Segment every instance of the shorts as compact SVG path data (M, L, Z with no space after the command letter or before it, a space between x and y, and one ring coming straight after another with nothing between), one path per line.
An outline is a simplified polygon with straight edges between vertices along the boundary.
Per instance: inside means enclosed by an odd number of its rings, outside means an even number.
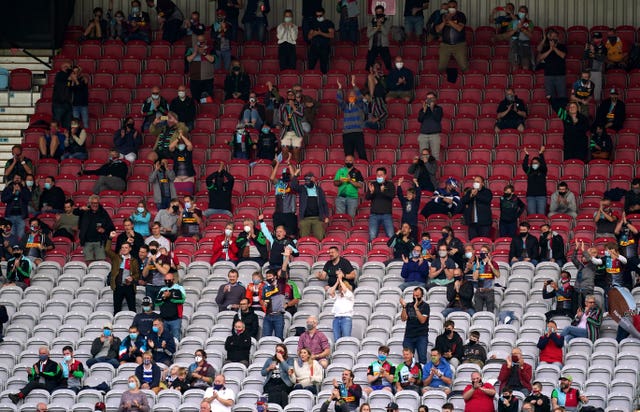
M412 91L389 91L386 97L391 98L398 98L402 99L406 98L413 99L414 95Z
M287 131L284 135L281 140L281 145L284 146L288 146L296 148L300 148L302 144L302 137L296 135L295 132L291 131Z
M106 257L104 246L101 242L86 242L83 248L83 252L85 259L89 261L104 260Z

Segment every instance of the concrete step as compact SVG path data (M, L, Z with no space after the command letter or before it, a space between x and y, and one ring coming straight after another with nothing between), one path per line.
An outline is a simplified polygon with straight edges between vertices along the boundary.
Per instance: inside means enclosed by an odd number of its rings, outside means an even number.
M21 136L6 136L2 130L0 130L0 159L3 153L2 151L5 147L5 146L9 147L9 153L10 151L10 147L17 144L21 144L23 140Z
M22 137L22 129L8 129L4 130L0 130L0 136L5 137Z
M9 114L0 112L0 130L4 129L3 124L3 123L8 122L28 122L28 119L29 115L27 114Z
M0 65L7 70L12 70L16 68L25 68L30 70L35 73L43 73L49 71L50 69L47 65L42 63L35 59L20 52L14 55L9 50L9 55L0 56ZM36 54L40 59L47 63L50 63L51 59L50 60L51 50L47 53L43 53L39 56Z
M4 115L31 115L35 113L35 108L33 107L0 107L0 117Z
M4 122L2 118L0 118L0 131L3 130L14 130L16 129L23 130L27 128L29 124L27 120L21 121L5 121Z
M0 91L0 107L34 107L37 100L40 99L41 94L40 92L26 91Z

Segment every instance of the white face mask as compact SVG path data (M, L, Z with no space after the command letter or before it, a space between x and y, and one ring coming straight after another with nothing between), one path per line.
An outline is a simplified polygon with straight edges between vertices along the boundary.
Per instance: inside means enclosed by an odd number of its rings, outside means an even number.
M194 359L196 363L200 363L202 361L202 357L200 356L195 356Z
M473 253L471 252L465 252L465 256L468 260L469 259L473 256Z
M287 23L291 23L292 21L292 17L284 17L284 22Z
M533 170L537 170L539 168L539 164L532 164L531 167Z
M160 95L158 94L153 94L151 95L152 99L156 100L159 99Z
M186 92L182 91L178 91L178 96L180 99L184 99L186 96Z
M455 14L456 12L456 8L448 8L448 12L451 14Z
M438 255L443 258L447 256L447 251L438 251Z
M474 182L473 185L473 189L478 190L480 189L481 185L479 182Z
M249 233L251 230L251 226L247 225L245 225L244 228L243 228L246 233Z
M322 17L316 17L317 21L319 22L323 22L324 20L324 16L320 16Z
M395 67L399 70L403 68L404 64L403 62L396 62L395 65Z
M225 236L230 237L232 234L232 230L230 229L225 229Z
M191 203L189 202L185 202L185 209L190 209L191 207Z

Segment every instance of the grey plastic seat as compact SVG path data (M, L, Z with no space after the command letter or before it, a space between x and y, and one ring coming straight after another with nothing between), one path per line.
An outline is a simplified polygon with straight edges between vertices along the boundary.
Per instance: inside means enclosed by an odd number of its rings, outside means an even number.
M315 402L315 398L313 394L306 390L295 390L289 393L289 405L295 405L299 407L303 408L303 410L310 411L313 406Z
M244 389L238 393L236 399L236 405L241 406L248 406L255 407L259 397L260 397L262 392Z
M245 378L241 383L243 390L247 390L251 391L262 392L264 383L264 377L260 376L259 371L257 376L252 376L250 375Z
M619 347L617 340L612 338L604 337L600 337L594 342L593 347L593 352L596 353L603 352L612 354L613 356L617 356Z
M82 277L76 273L70 272L72 273L64 273L57 278L57 287L63 287L68 288L72 290L77 290L81 285L81 281Z
M106 274L98 274L94 273L85 275L82 279L82 287L93 288L96 290L100 290L105 284L106 278Z
M631 411L633 406L633 398L628 398L625 394L621 393L610 393L607 398L607 408L610 410Z
M102 402L104 399L102 392L98 391L94 389L83 389L76 395L76 399L77 403L86 404L93 405L97 402Z
M71 409L74 404L75 404L76 400L76 394L74 391L67 389L60 389L53 392L50 397L50 403L55 406L64 408L65 409Z
M222 369L222 373L226 378L233 379L241 383L246 376L247 370L246 366L241 363L233 363L228 363L224 365Z
M395 401L393 394L391 392L383 390L375 390L370 393L368 398L368 402L372 409L385 409L386 411L386 406L391 402Z

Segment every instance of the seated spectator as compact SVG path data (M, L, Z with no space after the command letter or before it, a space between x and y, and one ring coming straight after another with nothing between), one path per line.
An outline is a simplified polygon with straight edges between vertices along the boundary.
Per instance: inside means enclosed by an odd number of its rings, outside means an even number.
M126 189L126 182L129 171L127 164L120 160L120 155L116 148L111 148L109 151L109 161L97 169L91 170L85 170L78 172L79 175L92 176L99 176L93 188L93 193L97 195L106 190L112 190L120 192L124 192Z
M143 142L143 136L139 131L135 129L135 120L129 116L124 119L123 127L118 130L114 133L113 140L114 147L116 148L120 155L120 159L126 159L129 163L133 164L137 158L137 153Z
M587 396L581 393L579 389L572 387L572 381L573 379L570 375L564 374L560 377L560 383L559 387L554 389L551 394L551 405L554 409L554 412L560 407L562 407L561 411L577 411L581 404L586 404L588 400Z
M293 360L288 358L287 346L279 342L275 348L275 355L271 358L266 359L261 371L261 375L265 377L263 392L268 395L269 402L278 404L282 407L286 406L288 402L288 395L293 385L293 380L295 376L294 371Z
M343 273L345 280L350 283L353 288L355 288L356 271L351 264L346 258L341 257L338 248L333 246L328 249L329 259L325 264L322 270L316 273L316 277L320 280L327 280L326 290L333 286L337 281L338 273Z
M130 13L128 16L128 20L127 31L125 41L126 42L133 40L140 40L149 43L150 41L151 25L149 13L141 11L141 3L137 0L133 0L131 3L131 8Z
M493 385L487 382L483 382L482 375L478 372L471 372L471 383L464 388L463 393L463 398L465 402L465 411L474 411L483 412L494 411L495 409L493 401L496 391Z
M453 381L453 373L450 365L442 356L438 349L435 348L431 350L431 360L423 366L423 387L422 389L423 393L433 390L443 391L447 396L451 391L451 385Z
M235 403L235 395L232 389L227 388L225 385L226 381L224 375L219 374L215 376L213 386L207 388L204 394L203 402L201 403L200 410L206 412L225 412L232 408Z
M307 348L311 351L311 357L319 362L322 367L326 369L329 363L328 357L330 356L331 350L328 340L325 334L318 329L318 319L314 316L308 316L306 323L306 330L300 337L298 341L298 349Z
M248 74L243 69L239 60L233 59L231 62L231 69L224 81L224 96L225 100L234 99L239 99L248 102L250 89L250 80Z
M414 85L414 73L409 69L404 66L403 58L400 56L396 56L395 60L394 67L389 73L386 79L386 87L387 91L386 100L388 102L392 99L402 99L409 103L413 99L415 94Z
M108 10L107 16L110 26L108 37L109 40L118 40L122 41L124 40L127 28L127 23L124 18L124 14L121 10L117 10L112 18Z
M438 246L438 256L431 263L429 271L427 287L440 286L445 286L454 281L454 272L456 268L456 262L450 257L445 244L443 244Z
M27 174L33 175L35 169L32 160L24 156L21 145L14 145L11 151L12 157L6 161L4 169L4 181L5 183L13 181L15 175L18 175L23 182L26 178Z
M509 386L514 390L520 391L527 397L531 391L532 366L525 362L520 349L516 347L513 348L510 356L507 356L506 361L501 367L498 379L501 389Z
M150 412L150 407L145 393L140 391L141 387L141 383L136 375L131 375L128 379L128 390L122 393L120 404L118 409L123 411L127 410L137 412Z
M535 265L538 262L539 248L538 240L528 232L532 226L527 222L520 222L518 236L513 238L510 245L509 260L512 264L519 261L523 261L530 262Z
M462 339L458 333L454 329L456 324L451 320L446 320L443 325L445 329L443 333L437 336L435 343L434 348L438 350L444 359L450 364L455 367L459 365L463 355L463 347L464 345Z
M558 183L556 192L553 193L551 197L551 201L549 209L549 218L556 214L567 214L574 218L577 216L577 205L576 198L573 192L570 191L566 182L563 181Z
M588 118L590 110L590 105L593 104L595 84L590 79L590 70L582 70L580 79L573 84L570 97L570 101L577 103L581 114Z
M44 189L39 197L39 210L44 213L53 213L57 214L62 213L63 209L64 209L65 195L64 191L55 185L55 179L52 175L45 178Z
M564 339L557 331L557 324L553 321L548 321L544 334L538 340L537 346L540 351L539 354L540 363L545 363L557 365L561 369L563 365L563 353Z
M624 121L626 117L626 112L625 103L619 99L618 90L613 86L609 91L609 98L602 101L597 110L595 124L598 125L602 125L606 129L612 129L616 131L622 129Z
M298 256L298 251L295 244L295 239L288 235L284 225L275 226L275 230L272 234L264 221L264 217L261 213L258 217L260 224L261 232L269 243L270 247L269 256L269 268L272 269L278 270L283 266L284 256L287 249L294 256Z
M165 116L155 117L150 124L149 133L157 137L153 147L153 151L148 154L148 159L154 162L157 160L172 159L173 155L169 149L170 145L175 141L179 139L181 135L188 135L188 128L183 122L179 121L179 118L177 114L173 112L168 112Z
M594 214L594 220L596 227L595 235L598 237L615 237L614 233L619 217L617 212L612 209L611 204L611 200L605 197L600 202L600 207Z
M629 45L624 44L621 38L617 34L615 28L611 27L607 34L607 40L604 47L607 49L607 53L605 61L607 69L613 69L615 68L626 69L629 57L629 50L628 52Z
M143 361L143 354L147 351L145 337L139 333L137 326L131 325L129 328L129 333L122 341L119 350L119 358L120 364L131 362L134 362L141 365Z
M80 36L80 41L89 40L105 40L108 38L109 30L109 22L103 18L103 10L100 6L93 9L93 17L88 23L81 37Z
M335 401L334 412L355 412L360 404L360 400L362 397L362 389L360 385L353 382L354 378L353 372L349 369L345 369L342 374L342 379L340 383L335 379L333 381L333 388L330 397L322 405L319 412L327 412L331 401Z
M184 207L177 221L180 236L191 237L196 240L199 239L204 228L203 221L203 213L198 207L191 195L185 195L183 198L183 203Z
M311 235L321 242L325 235L325 227L329 222L329 208L324 190L317 184L317 179L312 172L307 172L304 177L304 186L300 185L297 178L292 179L291 183L291 187L299 196L299 219L298 223L299 233L300 238ZM300 174L299 170L296 174Z
M187 133L180 132L178 139L172 141L169 146L169 150L172 154L173 162L173 169L176 176L174 180L177 183L183 183L188 182L194 184L195 182L195 168L193 162L193 145L187 136Z
M524 399L524 402L522 410L524 412L546 412L550 411L550 398L542 393L543 386L539 381L535 381L532 385L532 393Z
M28 383L17 393L10 393L8 396L13 403L17 404L26 397L29 393L35 389L42 389L52 394L57 389L62 389L65 382L62 373L62 368L58 363L51 359L48 347L42 346L38 349L39 359L32 367L27 369L27 375Z
M312 359L310 350L306 348L303 348L298 351L298 359L294 362L295 384L293 388L295 390L301 389L306 390L316 395L323 378L323 369L317 360Z
M192 97L187 95L185 85L179 85L177 92L177 96L169 103L169 111L176 113L178 119L179 119L186 125L189 130L193 130L196 114L196 108L194 100Z
M160 315L156 312L153 311L153 300L150 296L145 296L142 300L141 304L142 306L142 312L136 314L133 319L132 326L137 327L139 335L145 338L145 342L147 337L151 334L154 320L160 318Z
M402 290L412 286L421 286L425 285L427 276L429 272L429 262L422 256L422 247L419 245L415 245L410 253L410 256L403 255L402 257L403 265L401 271L401 276L405 281L398 286Z
M225 139L225 143L231 148L233 159L248 159L253 158L254 150L256 146L254 139L248 129L245 129L244 123L239 122L236 126L236 131L232 135L230 140Z
M168 208L159 210L154 219L154 222L160 224L160 233L165 237L171 241L175 241L178 234L178 228L177 221L183 210L177 198L172 198Z
M162 374L163 376L160 386L161 390L168 389L173 389L182 393L183 393L190 389L187 380L187 368L178 366L174 364L171 368L167 370L165 369Z
M448 11L448 1L440 3L440 7L435 9L431 14L425 24L424 22L424 9L419 7L418 16L405 16L405 27L410 25L416 27L408 27L406 31L409 39L416 37L422 38L422 35L426 28L426 41L431 42L441 38L441 33L436 32L436 28L442 21L443 17ZM419 18L419 22L414 22L407 24L407 18L415 19ZM419 0L423 7L428 8L425 1Z
M233 176L225 169L225 163L221 161L218 170L210 174L206 179L206 185L209 197L209 202L208 207L204 212L204 216L208 217L214 214L225 214L232 218L232 207L231 200L232 192L235 180Z
M257 94L252 90L249 94L248 100L241 109L238 119L239 121L244 127L249 129L260 130L266 119L266 110L264 105L257 100Z
M561 336L563 336L565 343L569 343L574 337L584 337L589 339L593 342L599 337L599 331L602 321L602 311L597 305L596 300L594 295L587 295L585 298L585 309L578 308L574 319L571 326L565 326L562 331Z
M412 257L412 252L416 245L415 238L411 226L407 223L402 223L401 227L387 242L387 246L393 249L393 259L405 261L405 259Z
M119 365L118 356L121 340L112 334L112 324L105 324L103 330L102 334L94 339L90 351L91 357L86 363L89 368L97 363L108 363L117 369Z
M189 385L190 388L197 389L207 390L214 382L216 372L214 367L209 363L207 361L207 353L202 349L195 350L194 361L188 368L188 373L186 381Z
M505 94L505 99L500 102L497 109L497 122L495 128L496 133L498 133L504 129L516 129L520 132L524 131L525 127L525 121L527 117L527 109L525 103L517 96L512 88L507 88Z
M256 159L271 160L276 157L276 153L280 150L279 146L279 142L276 137L272 129L269 125L265 123L262 127L255 143L256 149Z
M62 377L65 382L61 386L71 390L77 394L83 387L82 380L85 374L84 367L81 361L74 358L73 348L67 345L63 347L62 353L63 355L63 360L60 364L62 371Z
M464 276L456 277L455 280L447 285L447 295L448 305L442 312L442 316L446 318L451 313L458 311L462 311L472 315L474 314L473 303L474 288L472 282L467 281Z
M163 320L159 318L153 321L152 332L147 337L147 344L148 352L152 352L154 362L158 363L162 363L168 366L172 364L174 354L176 350L176 346L174 338L168 328L166 328Z
M604 130L602 125L598 125L596 124L592 133L590 137L589 146L590 151L591 159L603 159L608 160L610 159L614 149L613 146L613 141L611 137L608 133Z
M238 281L239 276L237 270L231 269L228 273L228 283L220 285L215 301L218 305L220 312L227 310L238 310L240 301L246 295L246 290L242 283Z
M352 330L352 319L354 311L355 298L350 284L344 280L344 273L340 271L337 275L337 280L335 284L326 291L331 298L335 298L332 310L334 316L333 323L333 338L336 342L343 337L350 337Z
M2 279L2 286L17 286L24 290L30 285L30 277L35 268L34 263L28 257L24 256L22 246L16 244L12 246L12 257L7 261L6 274Z
M479 342L480 334L477 330L469 331L469 339L468 343L463 346L463 354L461 360L461 364L468 363L472 363L477 365L482 368L485 364L487 360L487 356L485 347Z
M56 218L53 229L53 237L62 236L74 241L78 231L78 227L79 217L73 214L73 211L75 203L72 199L67 199L64 203L63 213L57 215Z
M140 389L150 390L157 394L161 390L160 385L162 370L153 360L153 356L151 352L145 352L143 356L142 363L137 366L135 370L135 375L141 384Z
M68 132L64 132L58 128L58 123L54 120L50 122L50 126L39 139L38 143L40 154L40 159L52 158L58 160L60 160L65 148L66 135Z
M568 271L562 271L560 277L561 277L559 283L551 280L546 280L542 291L543 299L549 299L556 298L556 308L546 313L547 320L550 320L554 316L566 316L572 318L575 314L573 298L575 293L573 286L570 285L571 275ZM551 286L552 290L548 291L548 286Z
M390 351L389 347L384 345L379 347L378 352L378 359L370 364L367 371L367 379L370 386L363 389L368 396L372 391L379 390L384 390L389 392L393 392L393 387L395 371L395 367L387 361L387 357Z
M143 104L141 111L144 117L142 132L151 131L152 134L156 134L150 128L152 124L157 124L161 121L168 121L167 117L169 110L168 102L160 94L160 89L158 86L154 86L151 91L151 96L147 98ZM175 119L179 119L176 115Z
M250 353L252 345L251 336L246 329L243 321L239 320L234 323L232 333L225 339L225 350L227 353L225 363L234 362L238 362L243 364L248 367L250 359Z
M412 175L418 182L418 186L421 191L426 191L433 192L437 183L436 172L437 174L438 167L436 159L431 154L431 150L426 148L421 150L420 156L415 156L412 163L408 169L408 173Z
M520 412L520 406L519 408L520 401L517 397L513 395L513 390L508 386L501 389L502 395L498 401L498 412Z
M403 362L396 366L394 380L396 393L406 390L411 390L421 395L421 388L423 380L422 377L423 367L414 357L414 353L412 349L404 347L402 352Z
M259 336L260 320L254 311L254 307L250 306L251 299L249 297L245 297L240 300L239 309L234 317L233 322L234 326L237 321L242 321L244 328L250 337L259 340ZM249 296L253 285L247 288L247 296ZM258 301L259 309L256 309L264 312L263 308L259 304L259 299ZM258 271L253 275L259 274L262 276ZM262 282L258 285L264 286ZM262 281L261 276L259 281ZM259 294L257 297L260 298Z
M461 205L460 196L457 190L458 186L457 180L451 177L445 180L444 186L434 191L432 199L424 206L420 213L426 218L433 214L440 214L453 215L459 213L461 209Z
M137 205L136 209L129 218L133 224L133 228L134 232L139 234L144 237L148 237L150 234L149 224L151 220L151 214L148 210L145 201L140 201Z
M161 231L161 225L158 221L151 224L151 235L145 239L145 244L150 245L154 241L158 243L158 248L164 248L167 250L171 250L171 243L166 237L162 236Z
M255 226L255 222L253 220L245 218L244 221L243 231L238 236L236 241L239 252L239 261L254 261L261 265L265 264L268 258L269 254L267 246L267 240L265 236L258 227Z
M54 246L48 235L41 229L43 224L38 218L32 218L29 222L29 231L25 238L23 238L23 245L24 255L33 262L35 266L39 265L46 257L46 252L54 249ZM50 229L46 228L48 232Z
M28 173L24 182L26 187L25 194L30 194L30 199L28 203L28 210L29 214L37 215L40 211L40 198L42 191L40 185L40 181L36 182L34 176Z
M88 160L88 154L86 144L87 134L80 119L75 117L71 119L70 129L64 133L65 138L64 143L63 153L60 158L63 159L71 159Z

